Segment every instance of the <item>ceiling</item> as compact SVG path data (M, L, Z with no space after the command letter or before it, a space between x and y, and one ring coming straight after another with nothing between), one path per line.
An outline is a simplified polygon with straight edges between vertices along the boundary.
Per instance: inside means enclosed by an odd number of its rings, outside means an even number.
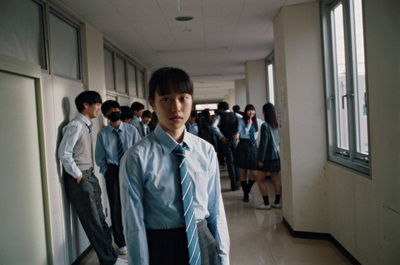
M245 62L263 59L273 50L273 20L281 7L312 1L313 0L140 0L60 0L68 7L103 33L106 38L117 44L121 50L130 55L140 63L152 71L164 66L172 66L181 68L189 73L194 82L194 102L217 102L223 100L227 95L229 90L234 88L234 80L245 78ZM179 16L192 16L194 20L183 22L174 20Z

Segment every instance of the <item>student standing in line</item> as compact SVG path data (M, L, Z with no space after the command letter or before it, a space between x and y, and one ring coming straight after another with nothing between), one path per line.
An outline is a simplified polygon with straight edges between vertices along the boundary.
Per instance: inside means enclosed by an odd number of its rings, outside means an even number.
M193 87L189 77L185 72L179 69L166 67L154 72L149 82L149 102L157 115L159 124L152 133L127 151L121 162L120 174L121 178L121 197L124 221L124 229L127 240L129 256L129 265L177 265L196 264L229 265L229 236L224 207L221 194L220 178L217 158L213 147L204 140L189 133L185 129L185 123L189 117L192 106Z
M134 113L130 106L122 106L120 107L121 113L121 117L120 117L122 122L129 123L132 119L134 115Z
M239 129L240 141L238 145L236 150L235 161L235 166L240 169L240 180L244 195L243 202L249 202L249 194L253 185L256 180L258 165L257 157L258 153L258 149L256 144L256 140L263 121L257 118L255 108L253 105L249 104L245 108L242 119L239 119ZM249 172L249 178L247 181L248 170Z
M98 257L101 265L118 265L127 263L125 259L120 259L112 245L112 240L108 226L105 220L101 198L101 189L97 178L93 173L92 150L92 140L91 136L92 128L92 120L98 116L102 102L101 97L96 91L84 91L76 97L75 102L77 108L80 113L67 126L63 128L63 137L60 144L58 152L58 156L63 165L64 173L64 185L67 198L75 209L87 236Z
M265 122L261 127L261 135L260 144L258 152L258 158L259 170L257 174L257 183L264 202L260 204L255 208L260 209L271 209L271 206L275 208L280 208L281 186L279 175L280 169L281 171L280 159L278 123L274 106L270 103L268 103L263 106L263 113L265 118ZM275 201L270 204L268 197L268 189L264 182L265 178L269 171L275 191Z
M144 105L141 103L137 101L136 101L131 104L131 109L133 110L134 114L134 115L131 121L130 120L130 124L134 125L137 129L138 130L140 130L140 120L144 111Z
M140 128L139 132L142 138L143 138L149 134L150 132L149 123L150 123L152 118L152 114L149 110L145 110L142 115L142 119L140 123Z
M199 130L198 126L196 122L198 118L198 116L197 112L198 111L192 110L189 118L187 123L189 124L189 129L188 131L193 134L197 136L198 136L199 132Z
M127 249L123 232L120 197L119 178L119 164L123 154L128 148L140 140L141 138L136 128L130 124L122 122L120 118L121 112L119 103L113 100L108 100L103 103L101 110L105 118L109 119L109 125L100 130L97 136L97 140L95 152L95 157L96 163L100 168L101 174L105 177L108 197L110 206L112 226L114 241L119 248L119 254L127 254Z

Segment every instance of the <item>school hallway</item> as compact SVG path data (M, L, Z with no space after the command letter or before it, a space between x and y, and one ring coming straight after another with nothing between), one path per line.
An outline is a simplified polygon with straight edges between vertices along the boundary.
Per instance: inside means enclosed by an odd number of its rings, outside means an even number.
M230 182L226 168L221 168L221 180L222 192L228 224L231 245L230 250L230 264L233 265L332 265L341 265L352 264L330 241L324 240L297 238L292 237L288 229L283 222L282 209L260 210L255 209L256 205L262 202L262 198L255 182L251 193L250 202L246 203L242 201L243 197L243 193L241 189L234 192L230 191ZM79 264L84 265L98 265L99 263L94 250L91 250L82 260ZM270 193L270 200L274 198L273 187L271 183L267 181L268 188ZM121 258L128 259L127 255L121 256ZM284 207L284 202L282 201L282 207Z

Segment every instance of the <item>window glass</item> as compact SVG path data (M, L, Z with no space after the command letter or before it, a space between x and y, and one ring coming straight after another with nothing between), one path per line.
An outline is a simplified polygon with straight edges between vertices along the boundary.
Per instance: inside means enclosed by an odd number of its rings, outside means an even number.
M42 69L47 69L47 66L45 52L44 31L43 20L43 7L35 2L34 1L18 0L0 0L0 7L1 12L0 19L0 53L12 57L25 61L40 65Z
M367 112L366 83L365 69L364 40L362 5L361 0L354 0L354 9L355 37L355 54L356 58L355 60L356 64L355 71L355 80L357 89L355 97L356 103L356 118L357 128L356 126L357 134L357 150L359 153L368 154Z
M268 80L268 98L269 102L270 102L275 105L275 93L274 70L273 63L269 63L267 66Z
M129 93L132 96L137 96L136 76L136 70L134 66L128 63L127 66L128 79Z
M113 63L113 55L111 51L106 48L104 48L104 61L105 73L106 89L109 90L115 90L114 86L114 82Z
M144 90L144 72L138 69L137 70L137 86L138 96L139 98L143 98L145 97Z
M341 2L336 8L332 10L332 33L333 43L335 79L336 105L337 106L336 110L337 122L336 126L337 130L337 139L339 147L342 149L349 150L348 127L348 99L346 83L346 60L345 56L344 35L343 12L343 6Z
M117 91L119 92L126 93L126 89L125 72L125 64L124 60L120 56L116 56L116 79Z
M76 79L80 79L79 54L79 50L78 29L72 26L68 23L53 14L50 14L50 39L51 43L52 65L53 72L58 75L59 75Z

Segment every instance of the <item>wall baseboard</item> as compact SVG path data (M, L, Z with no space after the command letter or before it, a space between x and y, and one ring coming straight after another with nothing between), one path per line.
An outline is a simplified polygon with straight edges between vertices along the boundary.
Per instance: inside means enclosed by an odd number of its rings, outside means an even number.
M288 229L290 233L293 237L300 238L314 239L323 240L327 240L331 242L353 265L361 265L361 263L342 246L331 234L323 233L308 232L298 231L293 230L292 228L285 218L283 216L283 222Z
M79 265L80 263L87 254L91 251L93 247L90 244L87 249L80 254L77 258L71 265Z

